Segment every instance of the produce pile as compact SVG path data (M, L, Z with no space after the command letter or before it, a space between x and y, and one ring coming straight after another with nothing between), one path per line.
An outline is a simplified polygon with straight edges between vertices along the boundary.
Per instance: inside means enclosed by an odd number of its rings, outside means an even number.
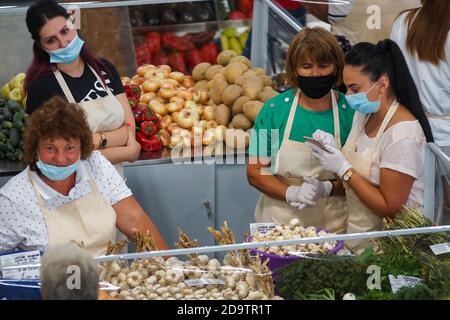
M433 234L420 234L404 236L379 238L380 253L371 248L367 249L359 256L345 256L319 255L311 258L305 257L290 264L287 268L279 270L281 276L277 278L276 286L281 296L287 299L343 299L346 294L358 300L425 299L450 299L450 258L449 253L435 256L429 246L434 244L450 242L450 237L449 233L435 233ZM414 210L406 208L393 219L384 221L386 229L399 229L432 226L431 222L422 215ZM390 275L394 277L401 276L415 277L421 279L420 283L413 286L404 286L394 293L389 279ZM375 266L380 269L380 287L368 288L368 283L373 282L369 278L374 273L367 271Z
M174 71L178 71L184 74L190 74L195 66L202 62L214 63L219 49L217 45L213 40L214 32L208 31L193 33L187 33L182 36L177 35L172 32L161 32L153 31L147 33L144 39L135 38L135 42L138 43L135 47L137 65L149 64L153 64L157 66L162 65L169 65Z
M316 228L311 226L306 228L301 225L299 220L295 218L290 221L288 225L279 225L265 233L260 233L258 232L252 236L252 242L277 241L315 237L321 237L334 235L333 233L329 233L323 230L317 232ZM307 252L315 254L318 253L325 253L332 249L336 246L337 241L329 241L316 244L315 243L305 244L297 244L285 246L260 247L258 250L264 252L284 256L288 256L290 252Z
M272 279L265 263L261 263L258 257L250 257L246 250L239 254L233 251L227 254L222 264L216 259L211 259L206 255L191 254L188 261L182 261L173 256L165 261L162 257L135 260L129 266L124 262L114 262L105 264L102 278L119 287L117 291L111 293L111 298L131 300L188 300L192 299L199 300L203 299L214 300L254 300L281 299L274 295ZM138 252L156 250L153 239L150 234L144 236L137 234L136 239ZM219 242L228 244L235 239L225 222L222 232L214 229L210 230ZM199 246L197 241L189 239L187 235L180 230L179 242L175 245L179 248L187 248ZM118 246L107 253L114 253L122 247Z
M262 68L252 68L249 60L242 56L238 56L233 50L227 50L220 53L217 57L218 64L202 63L195 66L192 77L173 70L169 65L156 66L151 64L140 66L132 78L123 77L122 82L127 88L127 95L135 115L136 123L146 111L146 107L154 112L160 121L160 129L156 133L164 146L171 148L181 144L186 147L208 145L225 142L229 146L235 148L244 148L248 146L252 125L265 101L278 94L271 86L272 82Z
M24 131L26 118L28 117L24 109L25 108L26 98L24 92L23 85L25 77L25 73L20 73L1 88L0 105L0 159L5 159L13 161L18 160L22 160L23 156Z

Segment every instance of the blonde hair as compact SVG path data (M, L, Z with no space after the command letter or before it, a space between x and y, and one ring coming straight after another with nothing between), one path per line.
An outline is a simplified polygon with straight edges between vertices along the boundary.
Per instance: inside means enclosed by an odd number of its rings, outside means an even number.
M312 28L304 28L295 36L290 45L287 53L286 64L286 77L289 83L296 87L300 87L297 78L297 68L304 62L309 59L315 62L322 63L332 63L335 68L336 80L335 85L339 85L343 82L342 73L343 71L345 58L344 53L334 35L321 27L316 27Z

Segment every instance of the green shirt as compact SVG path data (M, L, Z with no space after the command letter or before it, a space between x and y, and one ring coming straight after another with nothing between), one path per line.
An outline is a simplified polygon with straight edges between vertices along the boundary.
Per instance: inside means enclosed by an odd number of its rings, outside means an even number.
M249 154L253 156L270 157L276 154L282 142L285 129L294 97L294 90L289 90L272 98L266 102L257 117L254 124L249 147ZM318 128L334 135L334 129L333 112L332 108L324 111L313 111L306 109L299 105L295 113L289 140L304 142L303 136L311 136ZM338 103L340 127L341 144L344 145L351 129L354 114L354 110L350 107L342 93L339 93ZM278 145L275 141L278 140Z

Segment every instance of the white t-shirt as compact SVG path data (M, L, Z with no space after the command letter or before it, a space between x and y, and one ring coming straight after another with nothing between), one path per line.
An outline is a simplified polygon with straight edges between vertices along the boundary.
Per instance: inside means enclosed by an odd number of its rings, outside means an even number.
M430 123L435 141L439 145L450 145L450 33L448 33L445 48L446 56L446 60L440 62L437 66L429 62L419 60L416 54L413 55L406 49L407 25L405 20L408 13L406 12L398 17L393 26L391 33L391 39L397 43L402 51L413 79L418 90L422 104L427 112L434 115L444 116L449 116L449 119L441 119L429 118Z
M415 179L409 196L406 205L410 207L414 207L418 208L423 207L424 189L424 172L425 150L426 139L419 122L415 121L406 121L397 123L386 130L381 136L379 149L374 151L370 176L370 182L379 187L380 179L380 168L386 168L400 172L411 176ZM364 130L357 142L357 152L365 152L374 142L376 138L369 138ZM354 123L360 119L361 114L355 113ZM352 131L351 135L357 133Z
M9 251L17 248L27 250L44 250L48 244L47 229L45 220L32 185L28 178L29 166L27 168L9 180L0 190L0 251ZM103 197L112 205L132 195L131 191L117 172L113 165L98 151L94 151L89 159L82 161L76 173L76 183L67 196L61 194L47 185L36 173L31 171L32 179L37 183L37 188L48 208L53 209L85 196L91 192L90 179L94 180Z

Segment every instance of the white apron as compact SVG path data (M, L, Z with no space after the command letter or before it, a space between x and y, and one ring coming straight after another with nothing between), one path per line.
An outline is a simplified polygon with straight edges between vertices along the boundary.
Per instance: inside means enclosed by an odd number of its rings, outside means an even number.
M346 203L344 197L338 197L334 196L318 199L315 206L309 207L302 210L292 207L285 201L274 199L262 193L255 210L255 218L257 222L274 222L278 224L287 224L292 218L298 218L303 226L314 226L318 228L324 228L330 232L345 233L346 229ZM297 109L300 91L298 91L291 106L290 111L281 146L275 161L275 168L274 172L281 180L290 185L300 186L303 182L303 177L318 176L318 180L329 180L336 179L336 175L323 169L320 163L316 158L312 156L312 150L306 145L300 142L289 140L295 113ZM334 91L331 91L334 126L334 135L338 149L341 147L340 135L339 112Z
M107 93L105 97L85 102L76 102L70 90L59 69L53 72L67 99L71 103L76 103L81 106L85 113L91 131L96 133L100 132L111 131L119 128L123 125L125 116L123 107L119 101L110 90L108 86L104 86L99 76L90 65L86 64L88 66ZM115 166L120 175L123 177L123 164L116 164Z
M83 197L56 208L50 210L47 206L29 172L28 177L32 184L40 207L44 215L47 227L49 246L58 245L73 242L83 246L92 256L104 255L110 240L113 244L116 239L116 212L108 202L103 197L93 179L89 180L92 191Z
M395 113L399 105L398 101L394 101L387 112L374 140L371 146L363 152L356 151L357 143L361 135L370 116L361 119L354 129L359 134L353 135L351 133L342 151L345 157L359 175L370 182L370 172L372 165L374 152L379 149L381 137L390 121ZM382 218L376 214L364 204L350 187L345 185L348 211L347 233L367 232L381 230L383 226ZM366 247L374 246L374 242L370 239L362 239L358 240L346 241L346 246L355 253L361 253Z
M356 0L353 5L348 15L343 19L332 25L332 29L333 33L346 36L351 43L353 45L359 42L370 42L375 44L379 41L389 38L393 24L398 15L405 10L420 7L421 5L419 0ZM380 22L379 27L375 22Z

